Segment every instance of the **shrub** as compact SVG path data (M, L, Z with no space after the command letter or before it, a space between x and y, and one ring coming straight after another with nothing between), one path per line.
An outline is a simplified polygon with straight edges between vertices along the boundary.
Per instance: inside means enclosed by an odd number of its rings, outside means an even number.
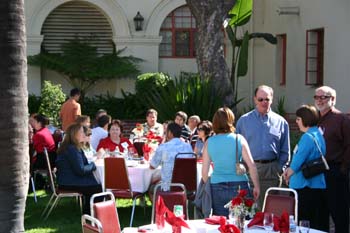
M50 124L57 126L59 125L59 113L61 106L64 102L66 98L66 96L63 92L60 84L54 85L49 81L44 81L44 83L43 87L41 91L41 103L38 112L46 116L50 119Z
M28 99L28 110L29 114L37 113L39 110L39 109L41 102L41 97L39 96L37 96L33 94L29 94Z
M100 109L105 109L108 113L114 119L137 119L144 118L145 111L139 114L136 114L134 106L135 106L135 95L131 94L126 96L124 99L115 97L108 93L105 95L97 95L93 97L85 97L84 102L82 108L82 114L89 115L91 119L94 119L96 112Z
M158 118L162 121L170 119L174 119L176 112L181 110L185 112L189 115L198 115L203 119L207 119L211 120L215 112L221 105L221 98L213 92L212 84L209 79L201 79L200 74L182 73L178 79L172 80L169 81L166 86L159 88L159 91L154 91L148 94L145 98L147 105L157 110L158 112Z

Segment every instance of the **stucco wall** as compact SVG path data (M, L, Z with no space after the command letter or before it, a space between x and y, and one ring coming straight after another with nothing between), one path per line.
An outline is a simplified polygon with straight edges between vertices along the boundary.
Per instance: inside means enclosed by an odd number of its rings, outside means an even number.
M262 45L256 45L260 42L255 42L254 53L254 75L253 80L254 86L265 83L274 87L277 97L285 95L287 98L287 111L294 112L302 104L306 103L313 104L314 87L305 85L305 68L306 30L320 28L324 28L324 84L336 88L338 97L337 106L340 110L346 111L350 110L350 92L347 90L350 83L348 75L350 70L348 63L350 58L349 47L347 46L350 36L350 17L348 13L350 9L350 2L346 0L336 0L332 1L322 0L307 0L309 1L295 0L284 1L276 0L259 0L254 1L256 10L254 21L254 31L269 32L275 34L287 33L287 48L286 87L280 87L276 78L275 69L275 48L266 44ZM280 6L296 6L300 7L300 15L278 15L276 10Z

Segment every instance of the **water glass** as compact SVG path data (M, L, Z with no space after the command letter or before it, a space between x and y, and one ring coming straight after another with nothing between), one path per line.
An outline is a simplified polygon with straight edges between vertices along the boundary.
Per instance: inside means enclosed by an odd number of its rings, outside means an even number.
M300 220L299 225L299 232L302 233L308 233L310 229L310 221L308 220Z
M273 213L270 213L266 212L265 214L264 212L264 217L263 222L264 228L269 231L272 231L273 229L274 224L273 221Z

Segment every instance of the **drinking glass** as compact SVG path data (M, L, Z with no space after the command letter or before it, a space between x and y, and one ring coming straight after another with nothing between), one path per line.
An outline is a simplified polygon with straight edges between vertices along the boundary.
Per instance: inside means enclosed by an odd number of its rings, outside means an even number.
M269 231L272 231L273 229L273 213L270 213L266 212L265 214L264 212L264 217L263 222L264 228Z
M310 221L308 220L300 220L299 225L299 232L302 233L308 233L310 229Z

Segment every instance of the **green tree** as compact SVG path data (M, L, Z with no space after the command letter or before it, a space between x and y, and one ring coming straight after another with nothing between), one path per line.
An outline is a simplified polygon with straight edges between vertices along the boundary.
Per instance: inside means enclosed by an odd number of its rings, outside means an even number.
M117 78L133 77L140 73L137 64L139 62L143 60L132 56L121 56L121 54L125 49L116 51L115 46L113 44L114 51L110 54L102 54L98 53L97 48L89 44L89 41L76 38L61 45L62 53L50 53L43 51L39 54L28 57L28 64L31 65L53 70L63 75L63 76L72 86L80 89L82 93L82 100L85 94L95 85L103 80L109 80Z
M0 232L15 233L24 232L24 216L26 199L28 190L29 176L28 136L27 77L26 45L24 0L2 0L0 3L0 91L1 94L0 103L1 114L0 112L0 168L1 172L0 179Z
M233 54L231 64L231 72L230 79L232 86L232 90L234 94L233 102L235 105L231 107L237 107L235 106L244 98L238 99L238 82L240 77L246 76L248 69L248 58L249 40L256 38L262 38L269 42L269 43L276 44L277 40L272 34L266 33L250 33L246 30L244 34L243 38L237 38L237 31L238 27L242 26L248 23L250 19L252 13L253 7L253 0L236 0L236 3L232 9L228 13L230 18L228 24L226 24L226 31L231 42L233 50Z
M223 45L224 37L222 24L224 19L229 11L235 5L235 0L186 0L191 12L196 19L197 33L195 46L196 50L196 57L199 73L202 78L206 78L208 77L213 80L213 89L210 94L214 95L221 96L223 103L229 106L233 106L233 100L234 94L231 85L229 68L226 63L224 55L224 47Z
M41 91L41 103L39 109L39 113L40 113L46 116L50 119L50 123L54 125L54 126L58 126L59 124L59 114L61 106L64 102L66 98L66 96L63 92L60 84L54 85L49 81L44 81L44 83L43 87Z

